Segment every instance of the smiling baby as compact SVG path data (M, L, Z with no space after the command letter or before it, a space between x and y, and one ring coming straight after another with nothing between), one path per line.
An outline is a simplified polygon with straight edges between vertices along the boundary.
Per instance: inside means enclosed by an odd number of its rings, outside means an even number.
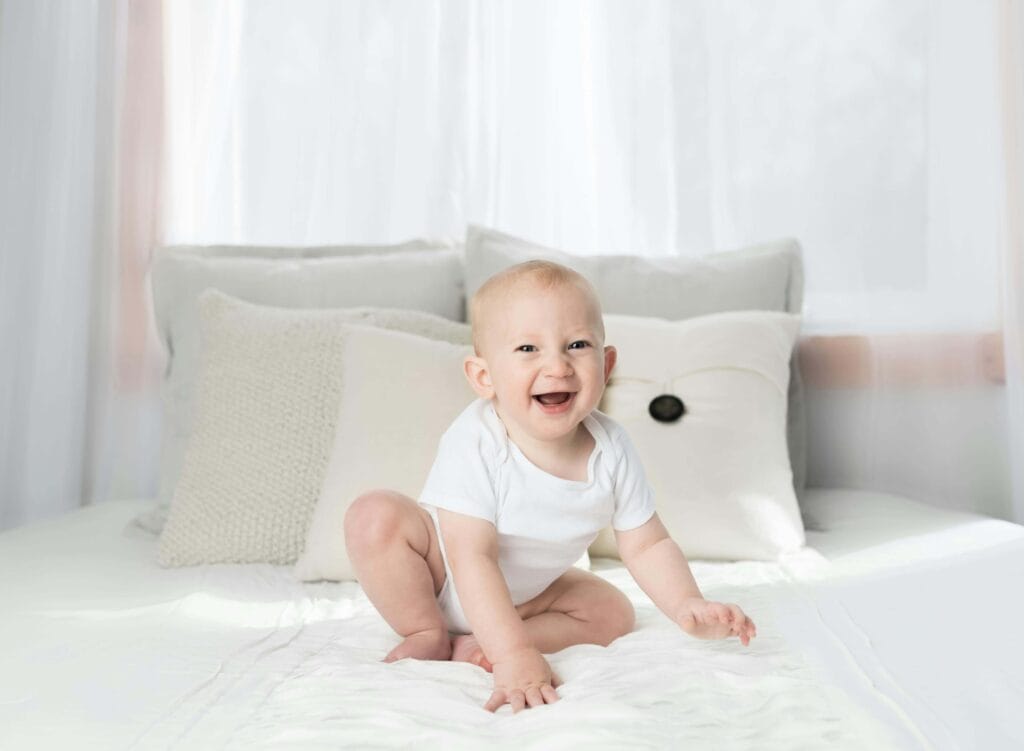
M755 625L737 605L705 601L678 545L671 539L655 511L654 494L626 431L597 408L616 361L616 348L605 344L600 302L592 285L579 273L553 262L535 260L513 266L488 279L470 301L474 353L464 359L464 373L478 397L454 420L440 440L438 452L418 501L388 489L366 492L354 501L345 518L346 548L360 584L381 615L404 640L385 657L386 663L405 658L468 661L494 673L494 690L484 707L492 711L508 702L514 711L556 701L559 682L544 656L581 642L605 646L634 629L634 609L626 596L600 576L573 566L601 530L611 523L622 562L653 603L686 633L705 640L737 636L745 646L756 634Z

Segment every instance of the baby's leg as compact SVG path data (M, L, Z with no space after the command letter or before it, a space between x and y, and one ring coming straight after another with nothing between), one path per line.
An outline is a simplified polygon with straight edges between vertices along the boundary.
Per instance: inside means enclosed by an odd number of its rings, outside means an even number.
M621 591L597 575L574 567L558 578L543 592L531 600L516 607L534 646L542 653L551 654L573 644L589 643L607 646L618 637L631 632L635 623L635 613L631 602ZM482 658L482 651L473 635L455 637L452 659L473 662L489 670L490 666Z
M635 623L635 611L627 596L604 579L588 571L573 567L558 578L537 597L516 607L535 646L540 652L550 654L571 645L586 643L608 646L617 638L631 632Z
M374 490L359 496L352 504L345 516L344 529L348 555L360 584L370 600L388 623L404 640L384 658L386 663L405 658L448 660L451 654L451 644L446 625L436 600L445 577L444 567L429 513L410 498L394 491Z

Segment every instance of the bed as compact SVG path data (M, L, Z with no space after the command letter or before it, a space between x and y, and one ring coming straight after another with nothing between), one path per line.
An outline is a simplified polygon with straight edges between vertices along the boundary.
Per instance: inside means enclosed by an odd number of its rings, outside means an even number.
M164 569L156 563L158 538L133 521L156 500L111 501L0 534L3 616L0 620L0 748L205 749L384 747L645 748L1013 749L1024 747L1024 728L1017 719L1024 702L1024 652L1016 641L1024 609L1016 590L1024 573L1024 528L1004 521L934 507L896 496L861 491L810 489L802 502L808 545L779 561L690 562L706 596L741 603L758 623L758 636L746 649L735 640L702 641L689 638L657 611L616 559L593 558L590 568L628 593L638 612L636 630L608 646L576 645L549 657L564 682L559 703L513 714L508 704L494 714L481 709L490 692L490 675L470 664L405 660L387 666L379 661L398 639L354 582L301 583L287 565L223 564Z
M1024 731L1014 720L1024 701L1024 653L1014 641L1024 610L1015 589L1024 574L1024 526L868 491L808 489L803 394L794 352L804 281L799 244L791 238L695 259L573 255L471 225L462 244L417 240L392 246L289 248L187 246L160 250L151 268L156 329L169 359L163 377L159 486L154 498L111 501L0 534L0 640L0 748L194 749L427 747L431 748L1024 749ZM464 302L492 273L536 256L569 265L593 280L602 301L607 335L620 354L600 409L624 426L643 459L662 521L687 555L705 597L739 604L758 624L754 642L693 640L668 620L632 580L605 528L580 562L627 593L637 609L636 628L609 646L576 645L549 657L561 680L560 701L513 715L508 704L493 714L483 709L493 676L468 663L381 660L399 639L362 593L340 534L347 505L367 488L388 487L416 498L436 453L438 438L473 395L458 374L471 345ZM669 422L649 407L668 395L687 405Z

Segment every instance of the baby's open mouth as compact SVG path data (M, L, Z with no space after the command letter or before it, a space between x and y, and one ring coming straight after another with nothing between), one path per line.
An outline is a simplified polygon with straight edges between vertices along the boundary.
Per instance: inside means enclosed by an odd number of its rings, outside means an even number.
M572 396L573 392L553 392L544 394L534 395L534 398L546 405L554 405L564 403Z

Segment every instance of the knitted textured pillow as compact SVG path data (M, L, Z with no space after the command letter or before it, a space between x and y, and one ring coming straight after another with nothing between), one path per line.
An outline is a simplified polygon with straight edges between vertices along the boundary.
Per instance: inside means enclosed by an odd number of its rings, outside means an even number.
M457 321L461 316L462 272L461 251L452 243L422 240L389 246L353 246L282 248L247 246L170 247L157 249L152 262L151 277L156 328L169 357L161 389L162 409L159 497L159 509L137 517L138 526L158 534L162 529L192 429L199 358L199 319L196 301L203 290L211 287L251 303L286 308L340 309L367 306L423 311Z
M229 562L293 563L301 553L310 516L321 486L334 435L342 385L343 322L379 323L461 343L469 342L469 327L431 314L400 310L297 310L266 307L246 303L212 289L199 296L202 351L195 420L166 523L160 537L159 561L164 567Z

